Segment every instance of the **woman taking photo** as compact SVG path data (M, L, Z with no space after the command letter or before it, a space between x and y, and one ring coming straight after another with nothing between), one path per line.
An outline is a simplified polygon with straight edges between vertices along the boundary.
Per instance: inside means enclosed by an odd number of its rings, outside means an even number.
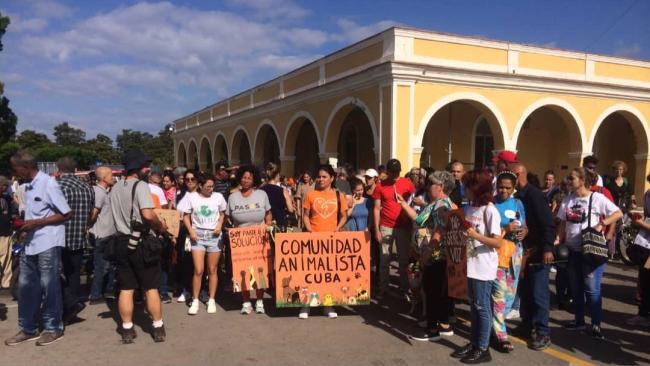
M272 219L280 229L281 232L286 232L287 224L287 214L296 212L291 197L290 190L279 185L280 171L278 165L272 162L267 164L266 170L267 182L259 188L266 193L271 205Z
M593 178L594 172L591 177L587 177L587 172L582 166L572 170L569 177L571 183L569 195L565 197L557 215L560 220L558 227L557 241L565 243L569 249L568 270L569 283L573 298L575 319L566 328L570 330L580 330L585 329L585 296L589 296L589 301L591 313L591 333L593 337L599 339L603 338L600 326L602 314L601 282L606 263L594 268L585 262L582 252L582 230L591 227L602 233L608 225L613 224L623 216L621 210L612 202L599 192L592 192L585 182Z
M303 203L304 223L306 232L333 232L340 231L347 221L347 203L344 194L333 188L332 184L336 177L334 170L329 164L324 164L318 168L317 173L315 189L307 194ZM330 318L336 318L337 314L332 306L326 306L323 313ZM307 319L309 315L309 307L302 307L299 316L300 319Z
M505 171L497 174L497 194L495 198L495 206L499 212L500 216L502 235L505 239L515 244L515 250L508 263L499 263L492 291L493 319L493 327L497 342L496 348L499 352L508 353L515 349L509 341L505 322L506 316L510 311L516 296L523 253L522 242L527 232L525 220L525 212L523 204L520 200L513 197L517 179L516 174L510 171Z
M372 212L372 206L373 202L367 197L364 196L364 184L359 180L354 179L352 183L352 191L353 195L352 200L352 206L347 211L348 219L346 225L346 230L351 231L368 231L368 220L370 212Z
M420 228L426 229L425 238L418 238L417 242L422 244L420 248L420 265L422 269L422 287L425 297L427 325L425 330L418 334L411 336L411 339L422 341L434 341L439 340L441 336L450 336L454 334L448 319L454 314L454 303L448 296L447 264L445 250L445 243L441 241L444 228L444 212L458 208L451 200L448 195L455 187L455 181L451 173L444 171L437 171L426 176L425 187L430 204L423 208L419 214L398 194L396 197L403 210L416 224Z
M463 177L466 195L470 203L464 207L466 221L468 226L467 233L469 240L467 255L468 298L470 305L471 341L460 349L450 355L455 358L460 358L462 363L479 363L491 361L491 356L488 348L492 326L492 303L491 294L498 266L498 257L496 249L501 246L501 222L499 212L492 202L493 198L493 190L491 174L488 170L481 169L468 172Z
M221 233L226 207L226 202L221 194L213 191L216 178L207 174L199 176L198 188L197 192L188 193L178 209L184 213L183 222L191 240L191 248L194 270L192 285L192 301L187 314L196 315L199 307L199 295L203 278L205 258L207 252L208 282L209 299L206 307L208 313L216 313L216 305L215 298L218 280L217 275L217 268L222 250Z
M271 207L268 196L264 191L256 188L261 184L261 178L258 171L254 166L246 165L238 168L235 180L239 186L238 190L231 193L229 197L226 212L227 216L234 228L261 225L270 225L272 221ZM252 313L252 306L250 296L250 290L246 291L242 291L242 305L241 314L246 315ZM264 289L256 289L256 302L255 309L256 313L261 314L265 312L263 303Z

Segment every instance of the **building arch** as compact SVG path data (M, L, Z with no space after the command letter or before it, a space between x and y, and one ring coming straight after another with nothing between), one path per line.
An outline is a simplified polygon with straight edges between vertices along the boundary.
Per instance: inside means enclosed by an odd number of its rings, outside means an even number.
M199 154L198 158L199 166L200 171L208 172L212 171L214 167L213 160L213 155L212 148L210 140L207 135L204 134L200 139Z
M628 104L622 103L611 106L601 113L591 131L589 142L586 151L593 152L595 140L599 129L605 120L613 114L616 113L620 113L627 117L628 122L631 124L636 133L642 133L642 137L639 142L641 142L641 148L637 148L637 154L647 154L650 146L650 130L648 127L647 121L642 113L634 107Z
M290 119L285 130L284 137L282 140L282 154L285 156L293 156L295 148L295 134L300 126L296 126L300 124L305 120L310 122L313 128L315 134L318 141L318 151L319 153L323 152L321 145L321 138L320 134L316 120L311 113L304 111L299 111L294 114ZM292 139L293 144L289 144Z
M187 164L187 151L185 147L184 141L180 141L177 147L176 161L176 165L179 166L186 166Z
M495 134L495 147L499 149L508 149L507 143L509 140L509 132L503 115L497 105L481 94L473 92L458 92L441 97L428 108L420 122L417 133L412 140L413 144L419 144L423 139L426 130L430 121L436 113L446 106L454 102L461 101L466 101L479 109L485 114L494 117L487 120L493 132L498 131L499 133ZM411 146L414 148L419 146Z
M229 153L227 141L226 136L222 131L219 131L215 137L213 148L213 161L216 163L222 161L229 162Z
M249 134L247 130L242 126L238 126L233 133L233 134L230 146L231 146L231 150L230 154L232 163L241 165L246 164L252 164L252 158L253 154L251 146L251 139Z
M324 150L330 152L337 151L339 142L339 136L348 114L357 108L363 112L369 123L372 135L373 149L375 149L378 145L378 133L374 117L370 109L361 98L349 96L343 99L337 103L331 112L326 123L324 133L322 144Z
M262 164L264 167L268 162L273 162L279 165L280 163L280 154L283 148L279 139L279 134L273 122L269 119L265 119L259 124L255 134L255 139L253 145L254 154L253 161Z
M494 150L503 150L507 145L508 133L504 119L498 107L485 97L477 93L469 92L460 92L445 96L437 100L429 107L419 125L417 134L412 137L412 149L416 158L418 149L420 166L427 166L437 169L443 169L452 160L457 160L471 166L475 165L476 153L476 131L478 123L484 120L489 128L490 141L489 152L483 147L478 148L487 156L481 156L479 164L490 159ZM417 164L418 160L412 163Z
M310 113L305 111L299 111L293 115L288 124L284 134L284 141L282 149L282 159L293 162L293 167L286 166L282 169L289 174L296 174L306 170L312 173L320 163L320 156L322 152L321 139L316 121ZM295 151L300 151L299 155Z
M187 168L190 169L198 169L199 167L198 156L198 150L196 141L193 137L189 139L189 142L187 156Z
M540 176L547 170L553 170L556 174L567 173L569 169L580 165L587 145L584 130L584 125L578 112L571 104L559 98L550 97L540 99L527 107L522 114L515 128L513 138L513 150L517 151L518 159L527 165L528 170Z

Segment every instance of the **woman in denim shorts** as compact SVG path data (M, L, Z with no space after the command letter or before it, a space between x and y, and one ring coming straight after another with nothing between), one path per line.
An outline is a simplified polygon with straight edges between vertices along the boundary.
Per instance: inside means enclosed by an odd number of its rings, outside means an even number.
M192 283L192 293L193 299L187 314L193 315L197 314L199 306L199 294L204 271L205 256L207 252L207 260L209 283L209 300L207 306L207 313L216 313L216 306L215 297L217 286L217 267L222 250L221 233L226 207L226 202L222 194L213 191L216 178L208 174L202 174L198 180L199 184L196 192L189 193L179 206L179 210L184 213L183 221L191 240L191 248L194 267L194 273Z

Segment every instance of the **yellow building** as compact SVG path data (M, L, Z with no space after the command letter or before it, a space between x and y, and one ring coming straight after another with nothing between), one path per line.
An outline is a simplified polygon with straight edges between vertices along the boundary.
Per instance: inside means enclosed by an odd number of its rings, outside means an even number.
M649 173L650 63L633 60L430 32L422 30L398 27L389 29L286 74L175 121L174 148L177 164L212 171L214 162L225 158L234 164L278 162L284 174L298 173L333 158L350 163L357 168L373 167L393 157L400 159L404 168L422 165L442 169L451 157L472 166L482 166L496 150L517 150L519 159L540 176L549 168L562 176L593 152L600 160L600 173L609 173L612 160L624 160L638 196L646 188L645 177Z

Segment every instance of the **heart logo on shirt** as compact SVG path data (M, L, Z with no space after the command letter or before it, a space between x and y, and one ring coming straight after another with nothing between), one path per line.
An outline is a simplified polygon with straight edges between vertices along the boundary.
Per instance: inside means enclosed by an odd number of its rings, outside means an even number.
M314 209L322 218L326 219L336 213L336 208L337 204L336 199L332 199L328 200L319 197L315 199L313 205Z

